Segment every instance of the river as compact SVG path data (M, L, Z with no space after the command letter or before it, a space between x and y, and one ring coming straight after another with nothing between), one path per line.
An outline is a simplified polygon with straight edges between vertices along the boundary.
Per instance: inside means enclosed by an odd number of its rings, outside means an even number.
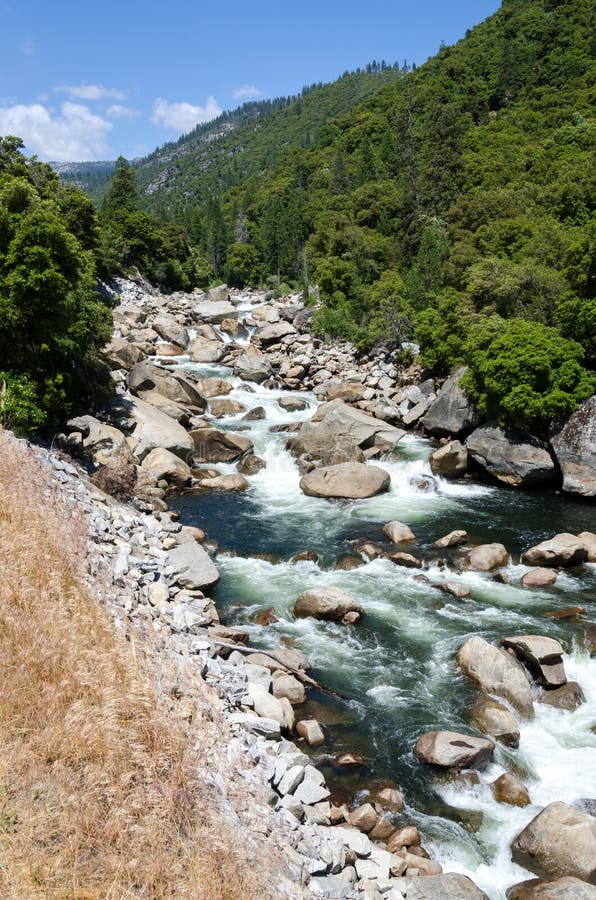
M297 709L300 718L314 715L327 726L328 742L315 753L317 765L325 771L337 799L362 797L372 781L390 779L403 789L407 805L398 822L417 824L430 853L448 870L466 873L494 900L503 900L507 887L532 875L510 861L509 841L550 801L573 802L594 794L596 782L596 658L589 658L585 641L585 622L553 618L545 613L578 605L586 608L586 619L593 618L596 595L596 566L589 565L560 574L554 587L523 589L519 580L526 568L513 562L505 572L510 583L499 583L492 575L457 570L461 549L437 551L432 542L455 528L467 529L471 543L502 541L516 560L522 550L558 532L596 531L596 509L589 504L547 491L521 492L464 480L455 483L439 479L436 493L422 493L409 481L412 475L429 474L430 442L411 435L400 441L398 455L380 463L391 475L391 491L361 502L329 501L304 496L299 488L299 473L292 454L285 450L286 435L270 429L309 418L318 406L314 395L301 393L309 408L292 414L279 408L278 398L297 395L253 385L250 393L223 366L192 365L184 356L166 364L183 366L202 376L228 377L235 386L229 397L252 409L261 405L267 414L263 420L239 423L243 413L216 421L217 427L234 431L240 427L268 466L249 480L251 489L244 493L187 493L171 498L184 523L201 526L219 546L217 562L222 578L214 593L223 622L245 627L255 645L274 648L282 641L301 649L313 665L312 675L346 700L312 694L306 707ZM518 751L497 744L493 762L480 773L480 782L436 776L413 759L412 748L420 733L433 729L472 730L468 709L476 693L454 663L456 650L472 633L493 640L526 633L550 635L564 644L567 678L579 682L587 701L572 713L536 703L536 719L522 724ZM393 518L407 523L418 537L410 551L425 561L426 584L415 580L418 571L378 558L346 572L334 569L339 557L354 552L354 545L365 537L389 548L381 527ZM354 627L294 618L291 612L296 597L307 588L337 585L355 595L365 608L365 618ZM532 804L523 809L495 802L489 784L506 770L520 776L530 793ZM445 579L444 560L450 569L449 579L464 584L472 591L469 600L455 600L432 585ZM346 770L333 765L338 755L350 749L364 754L365 766ZM265 627L253 623L254 613L271 607L279 621ZM305 549L316 549L320 561L291 563L290 556ZM234 465L209 466L224 472L234 471Z

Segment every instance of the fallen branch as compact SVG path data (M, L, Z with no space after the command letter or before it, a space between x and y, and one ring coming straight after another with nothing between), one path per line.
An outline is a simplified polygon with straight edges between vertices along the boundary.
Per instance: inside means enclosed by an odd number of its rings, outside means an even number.
M290 672L304 684L314 688L337 699L344 701L349 699L322 685L314 679L309 676L302 670L294 667L278 657L274 651L265 650L258 648L248 647L242 644L237 644L220 640L209 635L208 640L213 643L225 648L238 651L247 655L251 655L257 653L267 656L279 664L281 668Z

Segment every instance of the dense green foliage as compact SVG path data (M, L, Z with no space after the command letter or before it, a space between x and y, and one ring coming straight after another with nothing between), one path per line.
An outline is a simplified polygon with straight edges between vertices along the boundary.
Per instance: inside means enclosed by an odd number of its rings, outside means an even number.
M191 251L185 228L179 224L160 220L155 216L140 209L139 195L133 169L125 159L121 157L116 162L115 170L100 208L101 239L100 258L102 275L123 274L133 267L137 268L153 283L167 291L187 290L200 284L207 285L214 272L206 261L197 251Z
M22 143L18 138L0 138L0 421L7 426L26 429L51 423L63 417L78 403L86 402L108 380L97 353L110 337L111 314L97 293L95 277L95 254L99 240L94 206L82 191L61 184L49 166L26 158L21 154Z
M594 156L595 149L593 7L587 0L506 0L499 11L453 47L445 47L424 66L388 84L359 105L322 125L310 145L288 146L273 165L254 172L226 192L223 178L218 192L209 175L191 197L197 207L186 211L191 231L218 274L225 276L228 248L232 248L235 283L256 273L301 285L318 284L321 303L314 322L321 333L346 335L365 348L379 339L420 342L423 362L440 375L462 360L473 365L478 394L486 408L520 424L532 420L537 427L593 389L593 383L582 374L595 363ZM550 345L561 341L565 360L577 343L584 347L583 361L575 354L577 380L527 379L540 399L527 394L528 406L506 397L497 411L492 387L479 388L484 376L490 381L488 358L511 357L511 371L523 364L523 345L502 338L501 323L518 320L535 328L515 325L528 341L541 325ZM471 352L479 339L497 342L479 355ZM271 133L269 146L278 153L279 135ZM547 354L552 368L560 364L555 352ZM203 190L210 191L209 203L202 205ZM508 375L501 387L509 397ZM236 154L240 173L243 154Z

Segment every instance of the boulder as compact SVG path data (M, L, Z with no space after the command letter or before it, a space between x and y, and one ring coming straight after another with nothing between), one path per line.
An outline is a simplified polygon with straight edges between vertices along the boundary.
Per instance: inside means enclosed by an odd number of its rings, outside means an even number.
M123 338L114 337L106 347L104 352L107 357L113 364L110 368L120 368L129 369L136 364L145 358L145 353L135 344Z
M467 554L468 563L471 568L477 571L488 572L508 565L510 558L508 552L502 543L491 543L477 546L470 549Z
M577 565L586 561L588 553L581 539L569 533L561 533L552 538L532 547L523 553L521 559L524 564L532 566L557 567L565 567Z
M504 638L501 642L506 649L511 649L520 660L525 663L535 681L546 687L559 687L567 682L562 658L563 648L559 642L549 637L534 635L523 636Z
M356 613L358 619L363 615L364 610L354 596L339 588L333 587L308 590L302 593L296 600L294 608L294 615L299 618L308 617L313 617L317 619L337 621L343 621L345 616Z
M539 879L532 879L515 885L507 890L507 900L596 900L596 888L579 879L569 876L565 876L558 879L546 881Z
M255 337L265 346L279 342L285 337L297 334L296 328L288 322L280 321L281 322L268 324L261 328L256 332Z
M364 462L365 457L362 451L348 435L337 435L329 426L324 423L305 422L296 436L289 439L287 445L294 455L327 466L350 462Z
M286 697L290 702L294 706L303 704L306 699L304 684L293 675L282 670L278 670L273 673L272 684L272 688L274 696L279 698Z
M380 817L373 807L370 803L365 803L351 811L348 817L348 824L362 832L367 833L371 832L378 822Z
M232 384L224 379L215 377L196 379L196 387L199 392L204 398L209 399L213 397L227 395L233 390Z
M492 645L479 636L474 636L464 643L457 652L457 662L464 673L480 686L484 692L502 697L507 701L523 716L529 718L533 718L533 708L531 687L523 667L505 651Z
M219 572L209 556L199 543L193 540L183 542L168 552L168 563L172 570L172 579L184 588L192 590L202 590L214 586L219 580Z
M549 586L555 583L557 579L556 573L551 569L538 567L527 572L521 577L521 584L525 587L540 587Z
M395 552L388 554L388 558L395 564L408 568L422 568L422 562L411 554L402 552Z
M326 425L326 430L321 429L322 438L317 441L318 445L326 442L328 451L333 449L334 443L339 442L364 449L376 446L384 450L393 450L407 432L389 425L383 421L372 417L363 412L339 400L333 400L320 406L311 420L303 425L291 447L292 451L297 455L310 452L309 447L305 445L307 434L307 426ZM311 429L308 433L308 441L315 442L316 434Z
M467 439L466 444L468 452L472 459L497 480L512 487L532 487L551 483L556 478L557 470L545 443L530 435L502 429L496 426L485 426L472 432Z
M191 343L188 349L188 356L192 362L205 364L214 363L219 363L227 353L226 345L220 341L205 341L201 338L196 338Z
M308 403L303 399L296 397L280 397L277 402L280 408L288 412L302 411L308 407Z
M383 532L387 538L396 544L414 541L416 540L416 536L407 525L396 520L392 520L383 527Z
M573 876L592 884L596 884L596 818L563 802L555 802L550 804L533 819L514 840L511 846L514 861L540 876L546 874L553 877Z
M132 434L133 451L141 462L154 448L163 448L185 460L193 455L194 445L191 435L179 424L167 415L141 399L131 396L126 398L130 405L130 413L136 425Z
M416 826L409 825L398 829L391 836L387 843L387 850L392 853L398 852L401 848L415 846L420 846L421 841L420 834Z
M414 748L414 754L417 759L428 764L443 768L453 768L457 769L481 767L491 758L495 747L494 743L486 739L449 731L432 731L426 733L419 738Z
M460 435L469 432L481 423L482 419L470 398L459 384L467 372L467 367L459 367L449 376L439 391L436 398L422 419L422 423L425 429L433 434L444 435Z
M275 697L271 694L262 686L255 683L249 682L247 685L247 692L252 699L254 704L254 710L257 715L267 719L272 719L278 722L283 729L292 730L293 726L293 713L288 717L288 711L286 706L282 699Z
M254 453L250 452L243 456L237 465L238 472L246 476L252 476L256 474L267 466L267 462L254 454Z
M168 399L194 410L203 411L207 403L191 379L182 371L171 372L146 360L135 365L129 372L127 378L127 385L131 393L147 400L147 394L156 392Z
M563 475L563 490L585 497L596 497L596 394L584 402L561 428L551 433L550 442Z
M194 456L197 461L218 463L227 462L232 462L239 459L244 454L252 451L253 445L251 441L246 438L228 431L221 431L209 428L200 428L190 432L190 436L193 443Z
M198 482L202 489L237 492L242 492L248 489L250 485L246 479L241 474L225 474L223 475L207 478Z
M307 720L302 720L297 723L296 730L299 735L303 738L309 746L319 746L325 742L325 735L320 725L316 719L311 719Z
M359 383L335 380L331 380L325 385L326 389L326 395L329 400L338 399L347 403L354 403L364 399L366 390L363 384Z
M251 312L251 316L254 322L272 324L280 321L280 316L277 308L267 305L255 308Z
M187 329L176 321L173 317L163 314L156 317L152 323L153 330L165 341L174 344L183 349L187 346L189 338Z
M189 466L182 460L166 449L160 448L155 448L145 457L142 463L142 469L147 472L157 482L161 480L167 481L180 487L188 484L191 480L191 471Z
M309 496L325 498L362 499L374 496L389 489L391 480L389 473L379 467L360 463L346 463L317 469L303 476L300 482L300 489Z
M84 429L87 433L83 440L83 447L92 457L95 462L101 465L108 465L118 459L128 457L128 445L124 434L117 428L104 424L91 415L77 416L78 430Z
M475 885L473 881L466 876L454 873L445 873L423 877L402 877L395 883L402 897L408 900L489 900L488 896Z
M233 367L234 374L238 377L249 382L261 383L271 376L271 367L267 358L262 354L254 350L240 355L234 362Z
M585 701L585 697L580 685L576 682L566 682L565 684L553 689L541 689L537 698L540 703L569 711L573 711L579 707Z
M246 407L237 401L229 398L221 398L219 399L212 399L209 404L209 410L212 416L216 418L239 414L246 411Z
M473 704L471 711L471 718L473 723L478 730L489 735L507 746L515 748L519 747L520 734L519 727L515 717L506 706L493 698L485 697L478 697Z
M441 591L459 600L468 598L471 594L471 590L464 585L454 581L447 581L449 582L437 583L435 586Z
M466 543L468 539L468 533L464 530L454 530L441 538L434 542L434 546L441 548L445 548L462 545Z
M581 532L577 537L584 547L587 553L587 562L596 563L596 533L587 532Z
M491 784L492 791L497 802L523 807L529 805L531 801L528 791L518 778L508 773L504 773Z
M468 472L468 452L465 446L456 440L449 442L432 453L429 460L432 472L436 475L447 478L461 478Z
M205 322L215 324L222 322L226 319L231 318L235 318L237 314L236 308L226 299L208 299L200 301L196 304L193 310L194 316L201 319Z

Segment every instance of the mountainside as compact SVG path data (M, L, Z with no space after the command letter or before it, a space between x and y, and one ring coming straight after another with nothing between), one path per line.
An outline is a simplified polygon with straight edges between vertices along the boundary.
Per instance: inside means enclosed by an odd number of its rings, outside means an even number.
M531 376L500 374L486 387L491 354L516 360L568 338L583 343L586 356L593 359L596 318L593 253L594 219L594 57L592 4L584 0L506 0L500 10L452 47L443 48L432 60L333 121L311 147L287 152L275 166L222 195L191 220L193 231L217 271L234 282L269 276L318 284L322 307L316 315L319 329L330 334L344 334L366 345L379 338L414 338L422 345L424 363L440 372L475 357L484 374L472 390L497 414L504 415L500 395L509 379L521 385L514 420L536 424L562 411L557 405L527 417L518 413L532 404L545 370L561 366L552 351ZM563 356L581 362L582 348L570 343ZM551 391L574 392L575 376Z
M214 120L198 126L175 142L167 143L145 158L134 162L138 186L144 198L144 206L150 211L171 215L241 182L246 178L270 168L285 148L312 146L317 140L320 129L333 117L346 112L387 84L395 82L404 73L397 67L374 63L363 70L345 74L332 83L306 86L299 95L245 103L233 111L225 112ZM63 179L85 189L96 203L102 200L114 170L115 162L53 164Z

